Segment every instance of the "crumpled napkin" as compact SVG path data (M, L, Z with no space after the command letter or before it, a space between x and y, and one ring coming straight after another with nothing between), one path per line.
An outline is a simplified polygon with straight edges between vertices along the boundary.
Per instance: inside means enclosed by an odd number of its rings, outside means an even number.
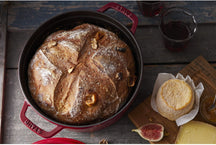
M192 79L187 75L185 79L182 74L178 73L175 78L175 76L169 73L159 73L156 80L153 91L151 99L151 107L152 107L154 111L158 112L156 103L156 99L157 93L161 85L166 81L170 79L178 79L183 80L189 84L194 91L195 99L194 105L191 111L188 113L180 117L176 120L175 119L177 126L180 126L192 120L197 114L199 110L200 98L204 90L204 87L202 83L200 82L196 87Z

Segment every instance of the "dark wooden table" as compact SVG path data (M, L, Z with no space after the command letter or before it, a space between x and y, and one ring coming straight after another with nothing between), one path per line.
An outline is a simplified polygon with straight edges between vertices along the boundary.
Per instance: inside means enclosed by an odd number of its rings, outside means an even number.
M131 1L131 2L122 1L118 3L127 8L137 15L139 22L135 37L138 42L142 52L144 69L144 75L140 89L135 101L124 116L119 121L108 127L99 131L87 133L80 133L65 129L59 133L54 137L63 137L76 139L86 143L98 143L101 139L106 138L111 143L124 143L149 143L131 131L135 127L129 119L127 113L129 112L147 97L151 95L154 82L158 73L163 72L167 72L175 74L179 71L195 58L201 55L209 61L214 66L216 66L216 2L164 2L166 7L178 6L187 8L194 12L194 14L198 22L198 28L197 32L192 40L184 51L176 53L170 52L164 47L158 27L159 21L159 17L146 18L139 11L136 2ZM20 111L24 101L24 97L19 86L17 69L19 56L27 40L37 27L50 18L58 14L69 11L84 10L96 10L109 2L102 1L90 2L69 1L67 2L0 2L0 31L1 29L0 38L0 112L3 108L3 114L0 115L1 131L2 143L31 143L43 139L23 125L19 118ZM40 117L32 109L28 109L27 116L42 128L49 130L55 126ZM108 10L106 13L117 19L125 25L129 27L131 23L126 17L112 10Z

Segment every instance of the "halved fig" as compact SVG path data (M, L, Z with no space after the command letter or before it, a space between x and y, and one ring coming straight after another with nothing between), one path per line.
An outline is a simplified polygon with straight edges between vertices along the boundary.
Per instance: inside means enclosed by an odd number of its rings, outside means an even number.
M164 129L163 125L155 123L148 123L150 124L146 124L142 126L137 129L134 129L131 131L136 132L144 139L152 142L156 142L161 140L163 138L164 134Z

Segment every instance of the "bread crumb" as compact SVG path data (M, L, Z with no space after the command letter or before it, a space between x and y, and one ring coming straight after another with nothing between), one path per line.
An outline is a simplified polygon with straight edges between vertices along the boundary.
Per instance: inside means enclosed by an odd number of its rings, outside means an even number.
M149 118L149 121L152 122L153 121L152 118Z
M99 143L100 144L108 144L108 141L106 139L102 139Z

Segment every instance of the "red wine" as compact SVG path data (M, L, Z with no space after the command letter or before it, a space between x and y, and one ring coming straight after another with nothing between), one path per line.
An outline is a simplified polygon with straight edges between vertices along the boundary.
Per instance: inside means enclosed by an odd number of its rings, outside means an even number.
M164 35L166 35L169 39L164 38L165 42L165 46L170 49L172 50L176 50L177 51L182 49L186 47L188 41L184 39L186 39L191 36L190 30L186 23L178 21L172 21L166 24L163 24L161 27L162 30ZM168 40L171 39L173 40ZM183 41L178 41L181 40Z
M172 39L177 40L183 40L189 37L190 33L190 30L186 24L182 22L178 21L172 21L174 22L170 22L164 25L163 24L162 30L166 36Z
M139 9L143 15L148 17L152 17L159 14L162 8L163 7L162 2L158 1L137 1L137 2Z

